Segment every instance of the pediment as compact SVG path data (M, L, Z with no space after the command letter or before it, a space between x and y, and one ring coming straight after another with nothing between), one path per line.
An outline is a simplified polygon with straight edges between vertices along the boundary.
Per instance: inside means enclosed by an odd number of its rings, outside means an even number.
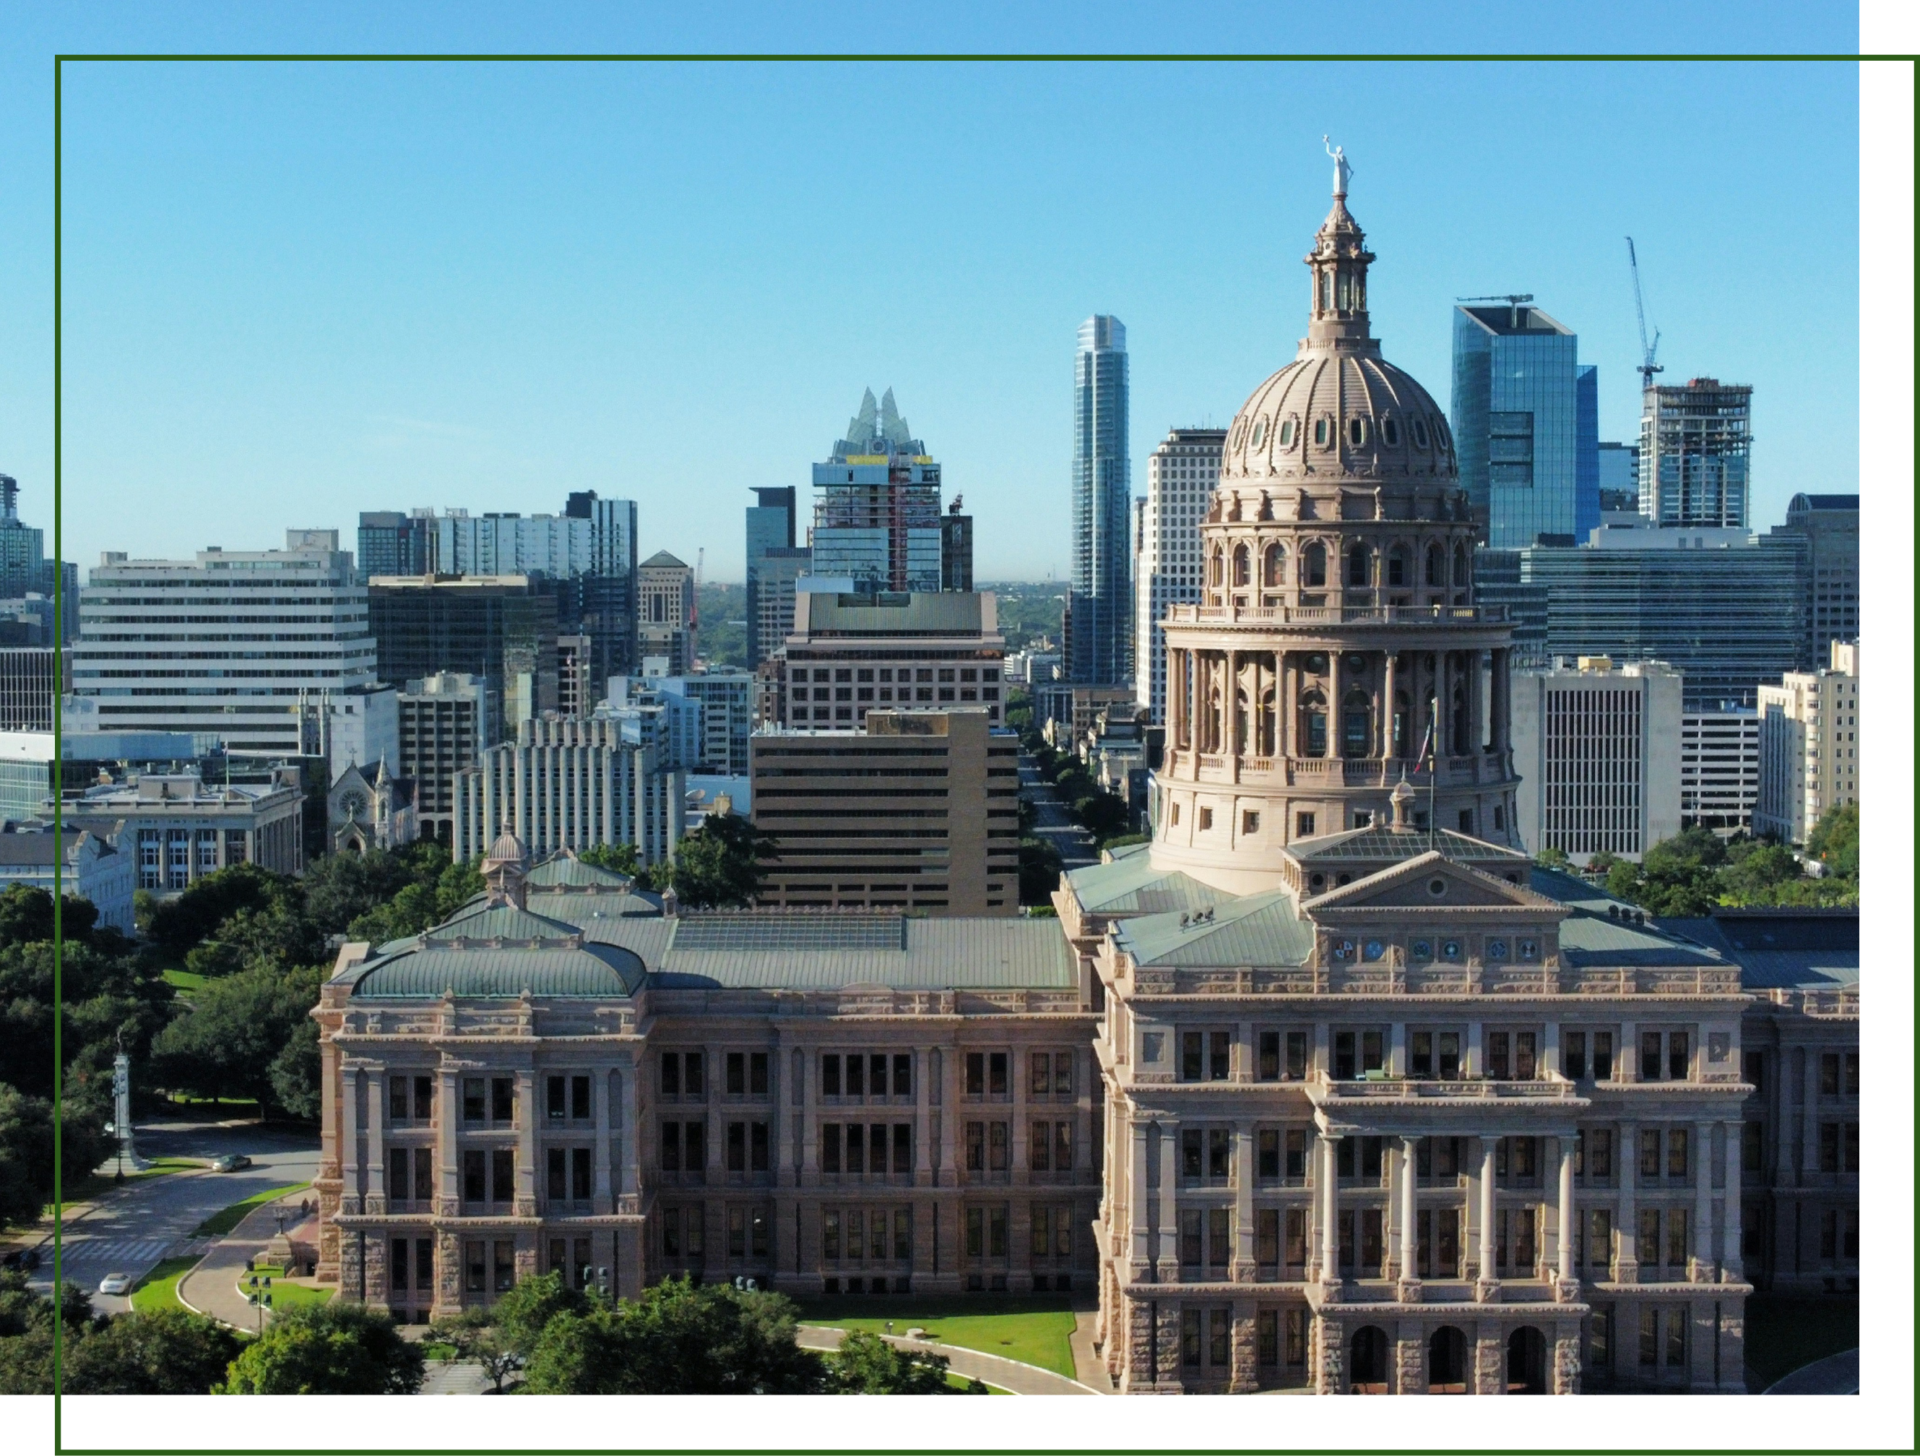
M1523 886L1454 861L1431 850L1402 863L1313 898L1303 903L1301 910L1317 920L1357 910L1417 910L1425 914L1448 910L1516 909L1535 913L1565 913L1564 906Z

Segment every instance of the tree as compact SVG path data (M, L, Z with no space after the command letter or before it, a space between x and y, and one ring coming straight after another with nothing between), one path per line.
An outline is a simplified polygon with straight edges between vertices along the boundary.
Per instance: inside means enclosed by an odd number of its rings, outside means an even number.
M53 1103L48 1099L27 1096L11 1086L0 1084L0 1224L30 1223L38 1219L54 1193ZM70 1187L91 1172L106 1156L111 1146L95 1108L63 1097L61 1112L61 1169L63 1182Z
M595 844L577 855L581 862L613 871L633 879L646 878L648 867L640 861L636 845L628 843Z
M495 1301L489 1310L491 1324L506 1345L524 1357L530 1357L548 1323L560 1313L580 1313L589 1306L586 1294L569 1287L562 1273L556 1271L519 1279L513 1288Z
M243 1343L233 1331L213 1320L184 1309L159 1309L118 1315L65 1351L62 1376L64 1394L206 1394L226 1378L229 1365L239 1356Z
M1859 871L1859 806L1856 801L1835 805L1823 814L1809 835L1806 848L1809 855L1821 862L1830 874L1857 880Z
M493 1383L494 1393L503 1393L506 1378L525 1367L526 1357L494 1323L494 1309L479 1306L432 1323L428 1331L428 1342L451 1345L459 1358L474 1360Z
M1059 851L1049 840L1031 837L1019 841L1019 896L1021 905L1049 905L1051 895L1058 886L1063 864Z
M276 967L317 962L325 955L325 941L318 928L295 901L282 900L260 909L241 909L220 923L213 934L185 954L185 968L194 974L215 978L229 976L247 966L262 964Z
M390 1315L373 1312L358 1304L335 1301L323 1304L300 1305L275 1314L260 1338L248 1346L231 1365L226 1381L214 1389L217 1394L416 1394L424 1377L424 1355L419 1345L403 1338Z
M0 946L53 941L54 937L53 897L43 888L15 882L0 892ZM89 942L98 919L98 912L91 902L77 895L65 894L62 898L61 933L65 943Z
M845 1336L830 1364L829 1389L832 1393L921 1395L926 1394L988 1394L985 1384L975 1379L964 1392L948 1384L948 1358L936 1354L905 1349L890 1344L878 1334L858 1330Z
M1718 870L1729 861L1727 847L1711 830L1695 826L1648 848L1639 867L1623 860L1611 869L1606 880L1608 893L1641 906L1654 915L1665 917L1696 917L1710 914L1719 902Z
M456 911L485 887L476 864L470 862L450 863L443 854L438 859L422 855L418 861L423 876L399 891L390 901L357 917L348 929L349 938L379 944L417 934L450 918Z
M71 1282L62 1283L56 1300L32 1290L23 1271L0 1269L0 1394L53 1394L54 1327L56 1319L63 1325L63 1352L69 1355L75 1346L101 1323L92 1313L89 1297Z
M1541 867L1566 873L1572 872L1571 860L1564 849L1558 846L1549 845L1542 848L1534 857L1535 863Z
M154 1074L167 1086L202 1096L236 1096L259 1101L264 1115L271 1105L293 1112L296 1105L308 1105L306 1087L295 1085L295 1076L313 1070L317 1089L317 1054L308 1060L303 1051L281 1060L291 1040L311 1030L308 1013L317 1000L324 967L299 967L284 972L266 964L257 964L201 989L191 1010L167 1025L153 1041Z
M1806 879L1801 865L1789 848L1776 842L1746 841L1731 848L1731 862L1719 871L1717 877L1721 898L1726 903L1742 907L1780 904L1785 886Z
M333 852L311 862L301 883L307 914L323 934L343 932L359 917L376 910L424 877L429 884L449 862L446 851L429 839L424 850L409 845L406 856L376 849L361 854ZM422 875L425 866L432 866L429 874Z
M526 1393L621 1394L802 1394L820 1391L825 1379L824 1361L797 1345L797 1321L791 1301L776 1293L739 1291L728 1285L695 1286L682 1278L649 1287L639 1297L613 1306L594 1298L581 1310L555 1312L539 1335L520 1390Z
M183 962L188 952L214 935L222 923L241 910L261 911L300 895L295 881L253 864L239 864L200 878L174 899L161 902L154 908L148 929L150 938L165 958Z
M776 840L736 814L709 814L699 828L682 839L673 856L671 886L683 905L691 908L742 907L751 903L766 876L763 861L775 857Z

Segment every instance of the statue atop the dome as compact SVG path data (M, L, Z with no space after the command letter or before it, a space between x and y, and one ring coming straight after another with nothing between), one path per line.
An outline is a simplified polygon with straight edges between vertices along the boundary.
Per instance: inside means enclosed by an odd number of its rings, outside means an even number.
M1348 192L1348 184L1352 171L1351 167L1345 156L1343 147L1330 144L1330 137L1323 133L1323 144L1334 163L1334 176L1333 195L1337 198L1344 198Z

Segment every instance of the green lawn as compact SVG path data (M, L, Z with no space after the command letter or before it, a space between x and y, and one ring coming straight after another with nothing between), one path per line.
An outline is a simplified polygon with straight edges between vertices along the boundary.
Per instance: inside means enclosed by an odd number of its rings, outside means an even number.
M939 1298L873 1297L821 1298L801 1301L801 1317L804 1323L884 1333L889 1320L896 1335L921 1326L941 1344L998 1355L1076 1378L1069 1338L1077 1320L1066 1299L1043 1296L1017 1298L974 1295Z
M333 1293L331 1289L286 1282L276 1275L270 1289L260 1292L271 1293L274 1311L328 1302ZM242 1274L237 1282L237 1287L243 1297L254 1292L246 1282L253 1276Z
M1819 1359L1859 1346L1858 1303L1853 1298L1817 1298L1755 1293L1746 1301L1745 1362L1748 1389L1757 1393L1797 1369Z
M211 978L182 969L163 970L162 978L165 983L172 986L178 991L192 992L203 988Z
M309 1187L309 1183L303 1182L263 1191L229 1206L210 1216L195 1229L193 1237L217 1237L230 1233L247 1214L260 1205Z
M116 1186L116 1181L111 1173L103 1174L89 1173L85 1178L63 1187L62 1211L64 1212L78 1204L89 1202L110 1191ZM154 1159L148 1169L141 1171L128 1171L124 1181L129 1183L166 1174L206 1168L207 1164L203 1161L175 1158Z
M183 1307L178 1298L178 1284L183 1275L201 1261L196 1256L163 1260L137 1282L131 1296L131 1305L135 1310L144 1311Z
M955 1375L949 1372L946 1377L946 1381L949 1386L957 1390L966 1391L970 1385L970 1380L966 1377ZM1009 1395L1013 1393L986 1381L987 1387L987 1394L992 1395Z

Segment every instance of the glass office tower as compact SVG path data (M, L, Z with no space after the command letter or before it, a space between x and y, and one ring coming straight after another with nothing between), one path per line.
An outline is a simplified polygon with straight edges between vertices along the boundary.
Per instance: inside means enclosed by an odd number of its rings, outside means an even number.
M763 582L762 573L763 562L770 551L787 552L794 548L796 539L797 492L793 486L752 488L759 502L745 510L747 665L751 671L769 653L782 644L762 641L761 630Z
M1132 680L1131 500L1128 449L1128 362L1125 327L1117 318L1097 314L1080 325L1076 358L1072 515L1072 563L1065 635L1065 674L1071 682L1117 685Z
M1452 423L1458 451L1460 477L1487 545L1500 550L1529 546L1542 536L1571 544L1599 524L1597 370L1577 364L1578 335L1537 308L1514 304L1459 306L1454 313Z

